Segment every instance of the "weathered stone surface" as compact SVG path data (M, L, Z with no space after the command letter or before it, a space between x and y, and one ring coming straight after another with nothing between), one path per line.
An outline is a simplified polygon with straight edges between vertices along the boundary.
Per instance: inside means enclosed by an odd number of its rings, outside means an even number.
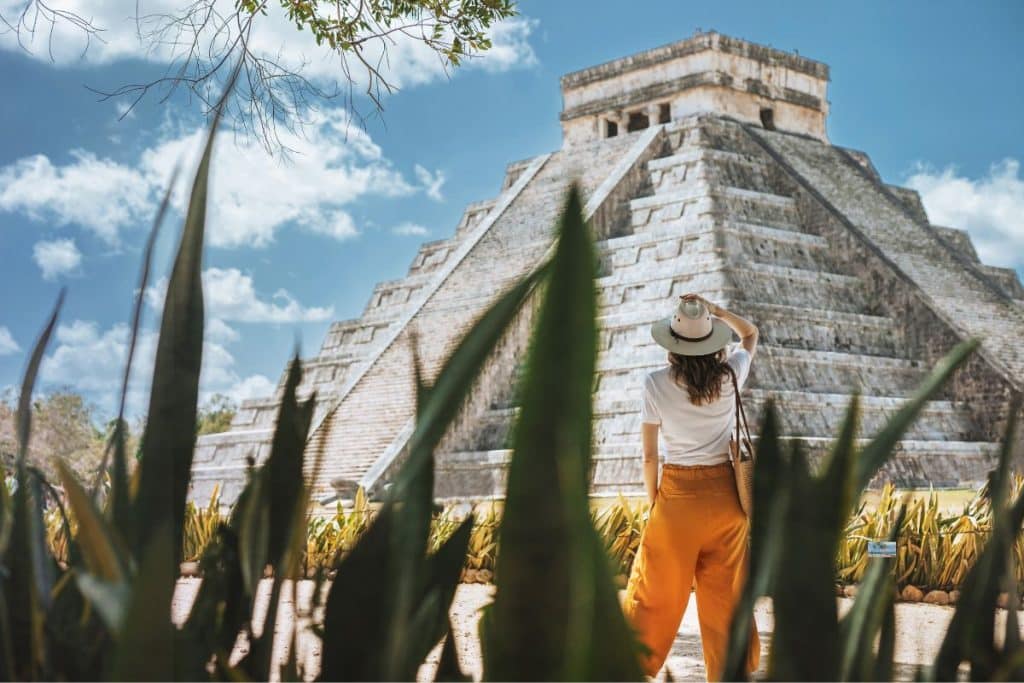
M939 590L933 590L925 594L922 601L926 603L938 605L946 605L950 604L950 597L947 592Z
M649 324L667 313L676 297L695 290L757 323L762 339L744 395L748 414L756 421L769 397L779 408L783 440L798 441L814 463L827 453L855 389L861 393L860 439L870 438L898 411L938 359L966 337L982 337L983 348L923 410L875 481L910 486L958 486L981 482L993 464L1010 394L1024 378L1024 289L1014 273L981 264L965 231L930 225L916 192L884 184L866 153L833 146L824 141L826 65L713 33L563 78L567 109L565 145L558 152L509 164L499 197L469 205L452 238L423 244L405 278L377 284L361 317L332 324L316 357L308 359L300 396L318 392L310 456L324 456L316 496L349 495L360 485L378 490L403 461L413 413L410 331L416 329L426 375L432 378L464 332L499 293L540 263L551 248L552 230L570 180L579 179L597 242L600 339L595 387L593 493L641 492L638 403L643 376L664 363L665 353L650 339ZM533 304L526 307L485 368L473 396L438 449L436 494L443 499L491 498L503 494L515 415L515 390L532 324ZM244 403L229 433L199 439L191 497L205 501L217 482L224 482L222 501L230 504L240 491L248 462L266 459L284 377L274 396ZM672 92L671 122L609 137L582 135L581 120L623 115L618 109L575 115L608 99L632 102L654 88ZM735 104L804 107L799 97L774 101L771 90L746 81L749 64L766 59L793 77L804 78L803 93L821 98L818 119L781 116L769 131ZM699 86L669 73L706 52L713 55L738 100L694 113L676 103L704 101Z

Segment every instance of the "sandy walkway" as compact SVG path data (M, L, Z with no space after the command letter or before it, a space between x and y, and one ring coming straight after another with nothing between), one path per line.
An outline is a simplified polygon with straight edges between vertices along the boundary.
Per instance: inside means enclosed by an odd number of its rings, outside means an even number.
M896 680L913 680L916 667L930 662L936 653L953 612L952 608L921 604L902 603L897 605ZM459 588L452 610L452 616L456 631L455 638L463 668L478 681L481 675L480 650L476 635L479 608L491 600L493 586L463 583ZM667 665L674 680L705 680L694 597L688 609L673 646ZM312 582L304 581L298 583L299 623L302 632L299 642L300 661L305 663L307 680L317 673L321 642L305 628L309 622L308 608L312 592ZM181 579L174 600L174 617L179 624L185 617L199 586L199 579ZM756 618L762 639L762 664L766 664L773 622L770 603L764 600L756 608ZM289 584L284 592L277 628L280 641L289 640L293 623L294 605ZM255 614L257 624L263 620L271 581L263 580ZM418 679L431 681L441 649L436 648L420 671ZM282 641L276 649L276 661L283 662L287 652ZM840 612L845 612L852 603L852 599L838 598ZM241 656L247 649L247 643L240 641L235 650L235 656ZM1005 619L1005 611L1000 609L996 627L1001 629Z

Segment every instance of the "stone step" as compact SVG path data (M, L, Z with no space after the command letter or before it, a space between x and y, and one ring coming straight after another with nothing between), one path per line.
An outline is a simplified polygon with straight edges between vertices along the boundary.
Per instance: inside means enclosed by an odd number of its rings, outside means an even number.
M337 356L348 354L363 357L374 344L380 342L387 337L387 332L398 319L398 313L394 310L376 319L370 320L368 315L359 319L349 320L333 324L326 335L320 351L320 355L329 356Z
M985 481L988 471L994 467L998 449L998 443L911 439L897 442L892 458L870 484L875 489L889 480L901 488L977 486ZM438 454L436 467L435 496L441 499L502 498L507 485L508 467L513 454L510 449L482 449ZM631 496L644 495L642 461L638 445L631 448L611 447L595 447L592 462L591 493L595 495L622 493ZM788 446L797 441L814 465L820 465L832 444L832 439L782 437L781 441ZM867 445L868 439L858 439L858 446Z
M833 437L841 425L852 397L852 394L782 390L744 389L744 404L753 432L760 419L765 402L769 397L774 398L781 425L781 434L804 437ZM631 394L620 392L613 397L599 392L595 406L595 436L600 442L635 441L640 437L639 409L640 391L639 385ZM946 400L929 401L907 433L907 438L933 440L948 439L957 440L974 440L974 428L970 416L963 407ZM860 434L868 436L878 433L908 399L901 396L861 396Z
M762 144L785 162L799 182L807 184L865 239L923 292L928 306L942 319L955 320L963 335L980 339L988 362L1010 386L1020 389L1024 375L1024 348L1018 342L1024 332L1024 314L1000 289L990 287L968 260L960 260L937 232L914 215L846 153L820 141L777 132L736 127L758 144Z
M802 307L812 300L817 308L857 314L872 314L877 304L868 298L865 285L856 277L839 273L834 273L798 268L773 266L769 264L752 263L745 266L729 267L729 288L735 293L728 297L737 303L769 303L793 307Z
M681 269L674 273L666 273L661 269L647 277L613 273L598 280L600 315L622 310L623 304L660 307L688 292L695 291L713 299L740 302L757 301L800 307L811 301L825 309L851 313L866 313L871 311L864 285L855 277L837 273L753 263L742 265L732 264L720 259L702 261L698 267Z
M727 216L734 220L741 220L747 222L786 225L799 225L799 215L796 209L796 203L793 197L735 187L722 187L715 190L713 194L715 201L715 210L722 215Z
M827 351L836 351L871 356L902 357L907 351L902 329L891 318L798 306L791 306L769 303L724 300L721 304L758 325L762 344L788 348ZM649 324L667 314L667 310L651 305L631 307L602 315L598 318L600 339L599 350L605 351L614 346L631 347L650 343Z
M828 242L824 237L802 231L792 226L773 226L734 220L726 220L723 226L725 232L739 236L745 236L780 243L792 243L810 249L824 249L828 247Z
M901 488L957 488L979 486L987 479L987 473L995 467L999 444L984 442L968 442L937 440L906 440L897 442L891 458L870 483L870 488L879 488L889 481ZM638 447L630 449L596 449L593 458L594 465L591 492L595 494L643 495L642 462ZM815 468L822 465L832 444L833 440L798 437L784 437L779 440L791 446L796 441ZM858 445L862 447L868 443L868 439L858 439Z
M909 396L926 376L927 368L920 361L884 356L868 356L852 353L779 347L762 343L758 346L751 372L751 385L764 390L798 390L817 393L847 392L855 388L868 395ZM638 342L600 354L597 366L597 392L632 391L641 384L647 373L664 366L665 352L651 340L648 329L637 329Z
M751 301L736 302L732 307L737 313L749 319L758 326L761 341L776 346L817 350L841 351L860 354L898 357L906 352L903 330L895 321L885 316L859 314L840 311Z
M647 231L603 241L598 244L601 277L629 277L618 274L620 270L638 266L645 269L639 278L677 268L698 268L703 264L721 260L723 242L733 262L760 262L804 269L830 272L837 266L826 250L827 244L822 237L792 230L785 230L752 224L728 223L719 228L707 220L690 223L681 220L673 228L664 223L656 231Z
M930 368L919 360L894 357L874 356L828 350L812 350L781 347L761 342L751 372L751 385L766 390L796 390L825 393L858 389L865 395L908 396L920 385Z
M735 151L693 146L680 148L672 154L654 159L646 163L649 171L665 170L673 167L698 161L739 163L759 168L764 168L768 164L764 158L735 152Z
M831 438L842 423L852 395L834 391L816 391L808 389L768 389L759 386L744 391L745 408L753 426L760 418L767 397L774 397L782 425L782 433L793 436ZM639 442L639 403L643 378L650 368L642 367L630 371L600 373L594 408L594 443L605 445L621 443L634 444ZM930 401L907 432L908 438L969 440L973 434L973 423L963 407L945 400ZM519 409L512 405L502 405L483 412L473 426L470 441L478 447L497 448L508 446L512 427ZM906 402L909 389L903 389L903 395L866 395L861 397L860 433L866 435L876 434Z

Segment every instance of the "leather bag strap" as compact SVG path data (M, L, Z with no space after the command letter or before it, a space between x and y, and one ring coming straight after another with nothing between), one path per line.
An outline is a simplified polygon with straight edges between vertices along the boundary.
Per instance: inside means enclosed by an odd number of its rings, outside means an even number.
M736 423L736 437L737 445L741 444L741 438L744 433L747 439L752 445L752 442L746 417L735 372L731 366L726 363L726 367L730 375L734 389L735 401ZM741 427L743 433L741 435Z

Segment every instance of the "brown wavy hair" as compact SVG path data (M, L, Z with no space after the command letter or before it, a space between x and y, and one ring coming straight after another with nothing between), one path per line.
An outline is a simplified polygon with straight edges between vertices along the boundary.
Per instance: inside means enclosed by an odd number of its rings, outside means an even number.
M692 356L687 356L669 352L668 357L671 368L671 375L676 384L687 390L691 402L698 406L708 404L720 397L722 385L728 376L729 370L725 360L725 351L723 349L711 354Z

